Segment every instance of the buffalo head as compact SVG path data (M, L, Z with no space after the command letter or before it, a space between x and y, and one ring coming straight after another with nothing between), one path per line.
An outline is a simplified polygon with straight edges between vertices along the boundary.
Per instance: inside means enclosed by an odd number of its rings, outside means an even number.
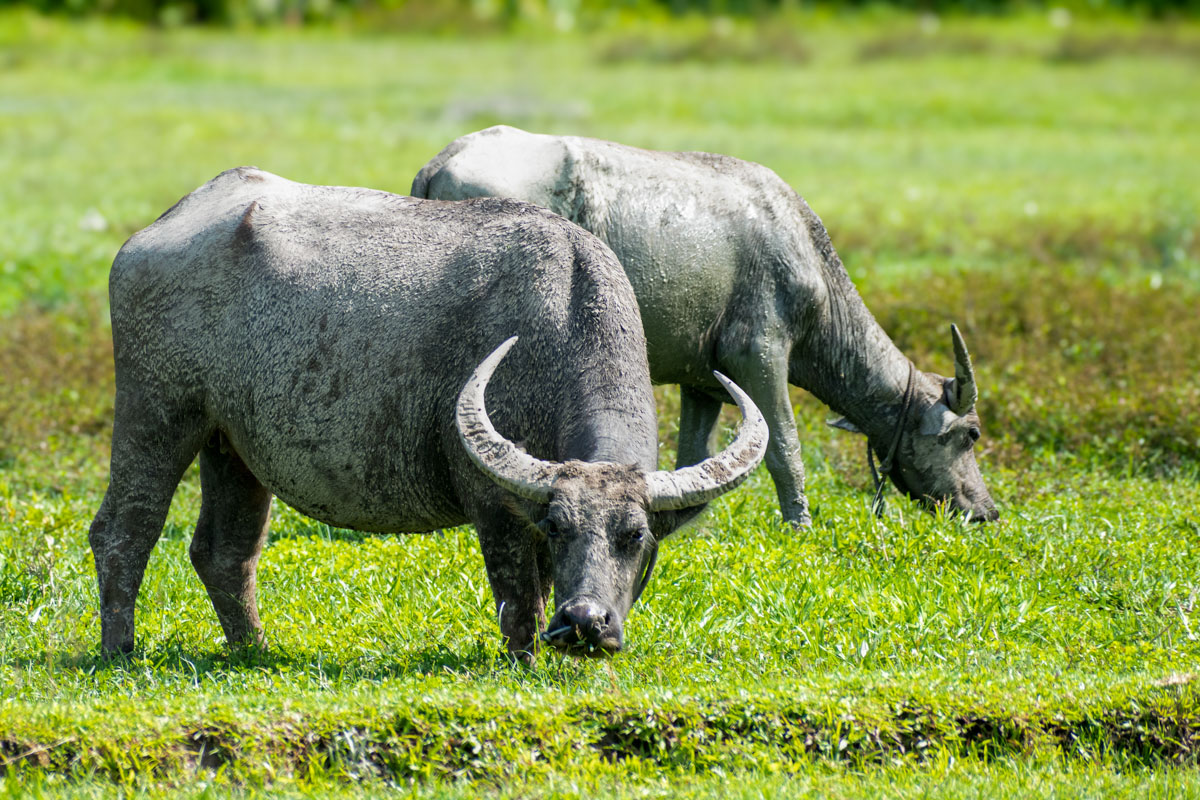
M942 506L969 516L974 521L993 521L999 514L984 483L975 458L974 447L981 435L980 422L975 406L978 395L973 369L963 338L955 325L950 325L955 359L955 378L944 378L938 374L915 371L912 376L911 399L903 416L892 430L880 437L871 436L871 447L885 460L890 448L896 448L889 476L899 490L931 509ZM830 424L854 432L863 432L844 418Z
M644 587L656 558L658 543L689 515L673 513L701 506L738 486L762 459L767 445L767 424L758 409L744 392L721 374L716 375L736 400L744 420L734 441L724 451L696 465L673 471L647 471L635 465L582 461L550 462L533 457L494 430L484 406L485 387L499 363L517 339L513 336L481 363L460 394L455 416L460 437L470 458L490 479L514 495L537 504L539 519L532 519L536 536L544 537L552 558L556 610L542 639L553 646L586 654L612 653L621 649L624 618Z

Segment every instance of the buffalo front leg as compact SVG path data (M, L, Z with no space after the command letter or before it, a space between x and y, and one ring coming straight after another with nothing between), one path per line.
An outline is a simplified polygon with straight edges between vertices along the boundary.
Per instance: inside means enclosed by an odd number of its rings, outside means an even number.
M492 519L477 526L481 549L496 607L499 626L510 655L517 661L532 665L535 656L537 639L546 622L546 609L553 578L549 549L544 541L535 538L525 521L502 511L499 519Z
M763 414L769 430L769 441L764 461L775 485L783 519L797 528L811 526L811 516L805 490L805 475L793 410L788 392L787 374L787 359L783 353L772 350L765 353L756 350L744 357L727 359L731 378L751 397Z
M723 402L704 390L681 386L680 391L681 408L676 469L696 464L713 454L718 420Z
M164 423L159 409L135 403L118 392L114 425L110 481L100 508L90 527L89 540L96 568L100 600L101 639L102 654L106 657L133 651L135 642L135 605L150 554L161 533L175 488L198 449L197 437L181 430L182 426Z
M258 561L267 533L272 495L254 476L221 434L215 434L200 454L202 501L198 523L189 551L192 564L204 584L231 647L265 644L256 602L256 577Z

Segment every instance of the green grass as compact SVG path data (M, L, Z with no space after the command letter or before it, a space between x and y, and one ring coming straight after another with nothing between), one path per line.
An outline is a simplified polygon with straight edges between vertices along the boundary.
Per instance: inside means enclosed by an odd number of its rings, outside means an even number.
M673 30L629 23L584 36L450 39L340 31L243 33L149 31L94 21L68 23L7 11L0 15L0 655L0 796L191 796L411 794L425 796L1187 797L1200 795L1200 369L1200 241L1200 85L1194 80L1200 29L1108 20L1059 31L1043 19L949 20L931 34L908 18L787 16L787 29L737 27L729 40L692 20ZM767 163L802 192L827 223L870 308L919 367L949 371L948 321L963 325L981 378L982 469L1004 516L990 527L930 516L892 495L884 521L870 517L862 442L824 427L825 409L795 393L816 524L800 534L782 527L765 471L666 544L658 572L627 624L628 650L608 661L577 661L546 652L531 670L504 661L482 563L470 528L417 537L370 537L327 528L278 505L260 569L260 603L272 649L231 655L185 553L200 499L195 470L184 478L141 591L138 652L115 665L99 660L94 575L85 533L105 487L112 381L103 281L116 247L188 191L227 167L251 162L294 179L405 190L415 170L453 136L496 122L609 138L656 148L716 150ZM664 463L671 460L677 399L660 391ZM781 56L756 55L785 39Z

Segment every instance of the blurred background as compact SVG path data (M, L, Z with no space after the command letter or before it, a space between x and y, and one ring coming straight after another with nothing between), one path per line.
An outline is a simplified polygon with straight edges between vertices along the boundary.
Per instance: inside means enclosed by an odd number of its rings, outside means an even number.
M1061 13L1080 12L1093 16L1109 12L1128 12L1160 18L1184 15L1200 7L1194 0L1076 0L1048 5L1020 0L893 0L881 3L864 0L818 3L791 0L561 0L190 0L6 0L6 5L26 5L43 12L116 15L158 24L209 23L226 24L301 24L339 22L384 21L388 24L449 29L505 29L517 24L550 25L559 30L601 27L621 17L752 16L760 19L776 14L820 7L827 10L892 8L921 12L1004 14L1053 7Z

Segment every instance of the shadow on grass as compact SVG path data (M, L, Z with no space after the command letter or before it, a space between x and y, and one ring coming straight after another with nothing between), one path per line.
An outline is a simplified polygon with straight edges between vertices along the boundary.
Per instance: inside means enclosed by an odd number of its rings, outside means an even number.
M321 652L292 653L277 648L244 648L229 650L191 649L171 644L148 650L138 648L132 653L105 659L96 649L81 653L47 653L39 657L16 659L11 663L23 669L44 669L48 666L62 670L72 670L90 674L128 672L131 676L142 675L148 669L162 676L174 675L194 679L209 676L233 675L257 672L308 676L328 681L362 680L371 681L443 673L482 677L501 669L519 669L499 647L492 649L480 641L460 649L435 644L413 650L401 649L382 658L344 658Z

